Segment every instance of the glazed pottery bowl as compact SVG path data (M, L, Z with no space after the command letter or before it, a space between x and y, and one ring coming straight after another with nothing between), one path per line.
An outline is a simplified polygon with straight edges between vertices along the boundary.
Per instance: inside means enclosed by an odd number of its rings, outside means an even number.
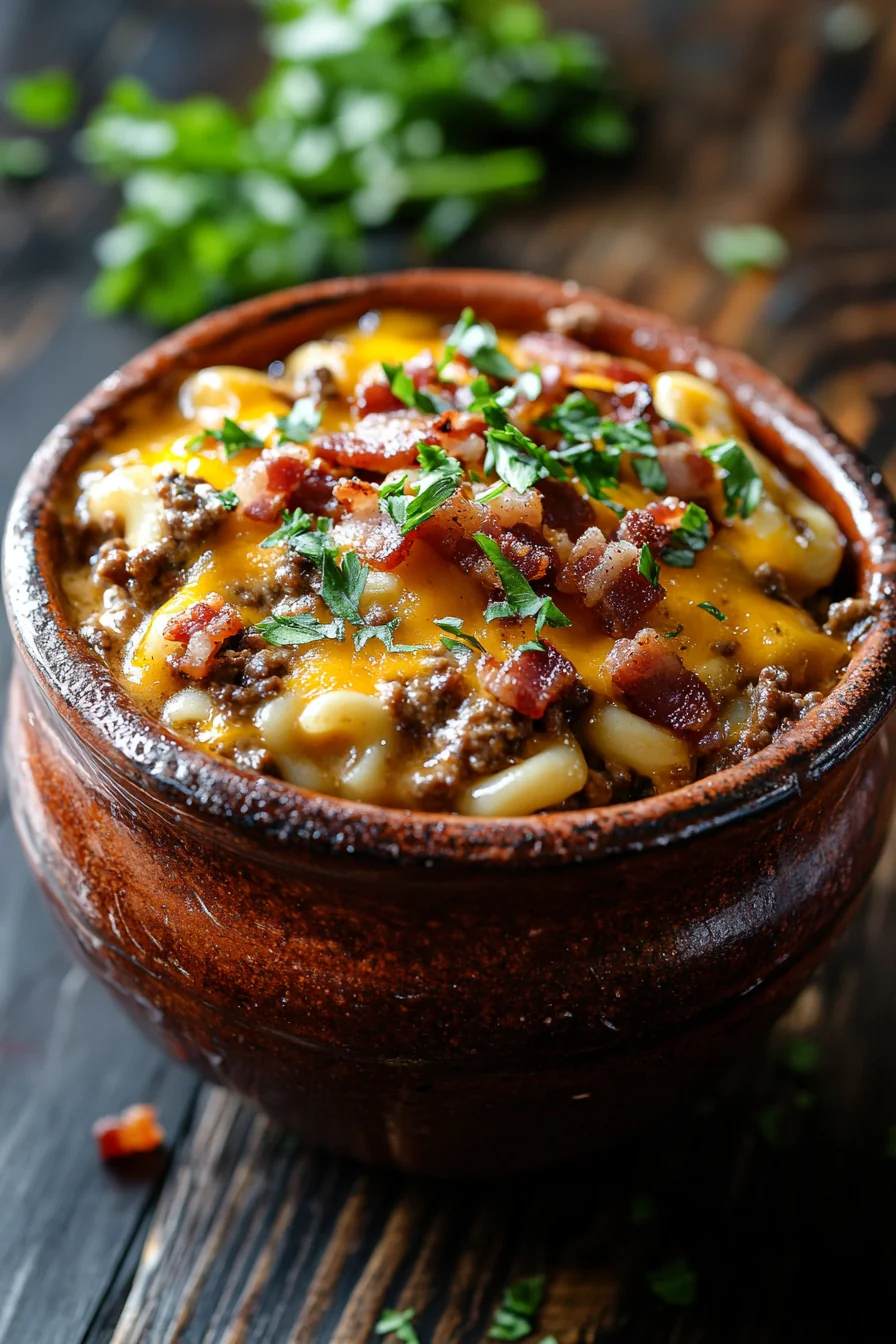
M25 474L12 507L5 552L6 595L18 649L7 739L16 822L32 863L56 913L86 961L149 1032L210 1078L233 1088L313 1143L368 1161L437 1174L504 1173L581 1157L654 1120L777 1015L806 980L852 912L879 852L891 799L884 723L896 696L894 544L887 497L878 476L803 402L756 365L654 314L538 277L483 272L422 272L322 283L262 298L210 316L160 342L96 388L49 437ZM858 588L879 602L880 618L833 694L782 738L746 763L657 798L587 811L494 820L405 812L335 799L242 771L185 745L138 709L69 627L60 598L54 504L86 455L127 416L136 397L204 364L242 363L259 366L371 308L403 306L453 316L466 302L499 326L526 330L574 299L591 301L600 313L592 343L662 368L682 368L716 379L730 393L757 444L836 517L846 537Z

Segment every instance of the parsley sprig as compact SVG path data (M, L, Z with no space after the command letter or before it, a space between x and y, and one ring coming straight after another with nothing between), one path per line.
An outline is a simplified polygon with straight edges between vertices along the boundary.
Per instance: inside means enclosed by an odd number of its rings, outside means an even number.
M501 1304L496 1308L487 1338L502 1341L520 1341L532 1333L534 1319L540 1308L544 1298L546 1280L543 1274L521 1279L504 1289Z
M664 548L661 558L663 563L675 567L690 568L694 566L696 554L705 549L710 539L710 524L708 515L704 509L695 503L688 503L674 532L672 541Z
M320 426L322 415L320 409L312 397L302 397L296 401L286 416L277 418L277 425L280 432L281 442L305 443Z
M474 310L468 306L463 311L448 338L438 369L440 375L458 354L463 356L480 372L503 382L513 382L517 377L519 371L509 358L498 348L498 335L492 323L478 321Z
M631 455L633 468L643 486L659 494L666 492L668 482L660 463L650 424L644 419L620 422L602 415L596 403L582 391L574 391L537 422L539 426L560 433L563 441L557 456L571 465L591 496L607 504L606 490L618 485L620 460L623 453Z
M419 1338L412 1323L416 1314L416 1309L411 1307L401 1311L394 1309L384 1309L374 1328L375 1334L379 1336L393 1335L403 1344L419 1344Z
M331 527L331 519L322 516L316 518L299 508L284 511L280 527L266 537L260 544L260 548L269 548L279 544L286 544L290 549L319 563L324 549L335 550L335 544L327 535Z
M454 652L485 651L484 647L474 635L464 632L462 628L463 622L462 618L456 617L448 617L434 620L435 625L441 630L445 632L441 637L441 643L448 650Z
M460 462L435 445L417 443L418 458L422 471L411 495L403 493L407 477L387 483L380 488L380 506L396 523L402 535L406 535L431 518L438 508L450 498L460 483L463 469Z
M645 543L641 549L638 565L638 573L654 587L659 587L660 566L652 554L649 544Z
M383 362L382 367L393 395L409 407L425 413L440 413L450 409L450 403L444 399L417 388L411 376L402 364L394 364Z
M725 501L725 517L739 516L743 519L749 518L759 505L763 488L762 481L740 444L735 439L731 438L703 449L703 455L723 470L722 485Z
M225 510L229 512L235 509L240 504L240 499L236 492L231 489L220 490L215 492L219 502Z
M206 429L192 437L185 445L187 452L203 445L204 441L210 438L217 441L223 448L225 457L228 461L247 448L263 448L263 441L256 435L228 417L224 417L221 427Z
M568 627L572 622L553 602L547 595L539 596L520 572L503 554L495 540L482 533L474 533L474 539L497 572L505 594L504 601L490 602L485 613L486 621L490 622L497 619L534 617L536 639L540 636L545 625L556 628Z
M279 646L298 646L326 639L344 640L345 626L341 618L325 625L316 617L307 613L301 613L293 616L280 616L274 615L259 622L254 629L269 643Z

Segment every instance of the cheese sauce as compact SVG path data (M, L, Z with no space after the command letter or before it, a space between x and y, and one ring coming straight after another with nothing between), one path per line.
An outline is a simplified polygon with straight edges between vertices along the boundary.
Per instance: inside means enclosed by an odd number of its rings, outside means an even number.
M724 392L688 373L652 371L553 333L498 334L468 313L455 329L420 314L384 311L299 349L268 373L225 366L193 374L168 400L155 398L137 407L130 423L85 464L65 518L72 543L63 581L72 616L100 658L147 711L200 748L304 786L371 802L481 814L514 814L645 796L744 758L790 726L830 688L848 659L848 642L872 616L859 601L840 603L827 627L828 591L840 571L845 545L832 519L755 449ZM357 557L360 587L338 599L348 582L347 552ZM507 565L521 577L529 599L508 590ZM430 510L433 480L445 490ZM492 538L498 560L476 536Z

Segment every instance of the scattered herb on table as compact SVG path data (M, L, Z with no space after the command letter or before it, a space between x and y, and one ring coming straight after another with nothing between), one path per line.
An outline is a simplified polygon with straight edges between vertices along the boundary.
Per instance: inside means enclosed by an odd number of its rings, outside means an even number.
M525 1338L532 1333L534 1319L540 1308L544 1298L546 1279L542 1274L518 1280L505 1289L501 1303L496 1309L488 1334L488 1338L503 1341L517 1341Z
M729 274L740 274L753 270L777 270L785 264L789 256L789 248L786 241L777 230L762 224L713 226L705 231L702 241L703 252L708 261L719 270Z
M817 1072L821 1054L819 1043L807 1037L795 1037L786 1043L783 1056L787 1066L793 1073L804 1077Z
M384 1309L373 1330L377 1336L393 1335L403 1344L419 1344L419 1339L416 1331L412 1323L416 1315L416 1309L412 1307L401 1311L393 1309Z
M697 1292L697 1277L685 1257L675 1257L648 1274L647 1280L650 1291L661 1300L669 1305L682 1306L691 1306L695 1300Z
M3 88L2 101L7 110L22 123L39 129L50 130L58 128L69 121L76 109L78 101L78 87L72 75L63 69L50 68L33 74L10 79Z

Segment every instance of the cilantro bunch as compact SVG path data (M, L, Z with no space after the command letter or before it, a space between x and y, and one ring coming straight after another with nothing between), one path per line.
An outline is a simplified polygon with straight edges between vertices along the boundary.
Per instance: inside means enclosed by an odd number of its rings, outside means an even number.
M93 303L104 313L130 308L161 325L177 324L220 302L318 275L363 269L369 232L396 223L416 225L418 250L435 252L457 239L494 201L539 187L549 163L566 156L616 153L628 147L632 131L604 56L591 38L577 33L549 33L536 0L293 0L261 0L272 67L246 111L204 94L176 103L161 102L136 78L118 80L86 125L81 151L103 176L121 184L123 201L116 225L97 242L101 273L93 289Z

